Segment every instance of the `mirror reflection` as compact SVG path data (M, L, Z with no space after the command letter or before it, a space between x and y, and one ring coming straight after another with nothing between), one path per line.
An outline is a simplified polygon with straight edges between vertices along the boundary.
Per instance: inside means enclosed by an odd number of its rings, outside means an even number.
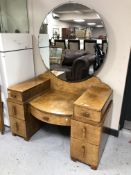
M107 40L107 36L103 21L101 19L98 13L94 10L80 4L74 3L69 3L60 6L56 8L48 14L42 23L40 30L39 39L39 45L41 56L46 66L54 75L63 80L71 82L75 82L83 80L88 78L92 76L100 67L103 63L105 59L107 52L108 44Z

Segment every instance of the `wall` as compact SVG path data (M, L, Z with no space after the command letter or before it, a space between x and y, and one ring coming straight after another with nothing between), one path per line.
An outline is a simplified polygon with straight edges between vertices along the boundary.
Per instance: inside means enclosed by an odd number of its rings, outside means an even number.
M48 25L48 30L49 38L51 39L53 35L53 28L58 28L59 30L60 37L62 37L62 31L61 33L63 27L64 28L69 28L69 24L68 23L59 21L60 20L53 19L52 14L53 13L51 13L47 16L46 21Z
M100 14L104 21L107 30L109 41L109 47L108 52L107 59L103 67L97 75L102 80L111 86L114 92L114 98L113 112L111 124L111 128L117 130L119 126L119 122L122 102L124 88L128 63L130 46L131 46L131 15L130 11L131 7L131 1L129 0L122 1L116 0L89 0L81 0L82 4L94 9ZM50 11L55 7L63 3L70 2L66 0L52 0L48 1L40 0L28 0L30 19L30 30L34 37L34 51L36 71L37 74L41 73L46 70L42 63L37 46L38 40L38 34L40 26L46 14ZM81 2L78 0L74 1L77 2Z
M8 32L10 33L15 32L16 28L17 29L22 33L22 32L24 33L28 32L28 28L27 11L27 7L26 9L27 5L26 0L1 0L2 15L3 31L1 32Z
M7 6L6 0L2 1L4 0L1 0L0 3L0 11L1 9L0 14L0 19L1 25L0 23L1 29L2 32L6 32L8 30L7 17L7 13L6 4Z
M100 35L105 36L106 36L106 32L105 28L94 28L92 31L92 35L94 38L98 38Z

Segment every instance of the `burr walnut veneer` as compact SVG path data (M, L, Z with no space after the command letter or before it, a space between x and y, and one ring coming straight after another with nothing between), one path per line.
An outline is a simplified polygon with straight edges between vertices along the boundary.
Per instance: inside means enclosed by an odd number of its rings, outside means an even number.
M88 164L94 169L96 169L98 165L107 140L108 136L105 132L105 127L111 115L112 101L112 91L110 87L102 82L96 77L91 78L82 82L74 83L70 83L57 79L54 75L49 72L46 72L36 78L19 84L11 87L8 89L9 93L8 104L11 126L12 133L24 137L27 141L40 127L40 121L52 124L67 126L71 126L71 145L70 152L72 160L78 160L84 163Z

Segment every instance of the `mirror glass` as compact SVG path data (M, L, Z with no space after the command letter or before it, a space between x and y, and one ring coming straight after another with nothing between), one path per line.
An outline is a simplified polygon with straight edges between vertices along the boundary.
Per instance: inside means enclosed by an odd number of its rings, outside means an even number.
M108 42L106 30L103 22L99 14L94 10L80 4L76 3L67 3L56 8L49 13L44 19L40 28L39 39L39 45L40 53L46 67L56 76L62 80L70 82L76 82L84 80L89 78L94 75L103 63L106 57L108 46Z

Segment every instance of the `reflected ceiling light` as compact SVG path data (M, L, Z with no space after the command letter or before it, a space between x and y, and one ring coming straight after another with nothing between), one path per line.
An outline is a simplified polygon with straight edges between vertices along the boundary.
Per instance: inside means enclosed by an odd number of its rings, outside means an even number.
M101 28L105 26L102 25L98 25L95 27Z
M90 26L95 26L97 24L95 23L91 22L93 23L86 23Z
M75 22L84 22L86 20L82 19L74 19Z

